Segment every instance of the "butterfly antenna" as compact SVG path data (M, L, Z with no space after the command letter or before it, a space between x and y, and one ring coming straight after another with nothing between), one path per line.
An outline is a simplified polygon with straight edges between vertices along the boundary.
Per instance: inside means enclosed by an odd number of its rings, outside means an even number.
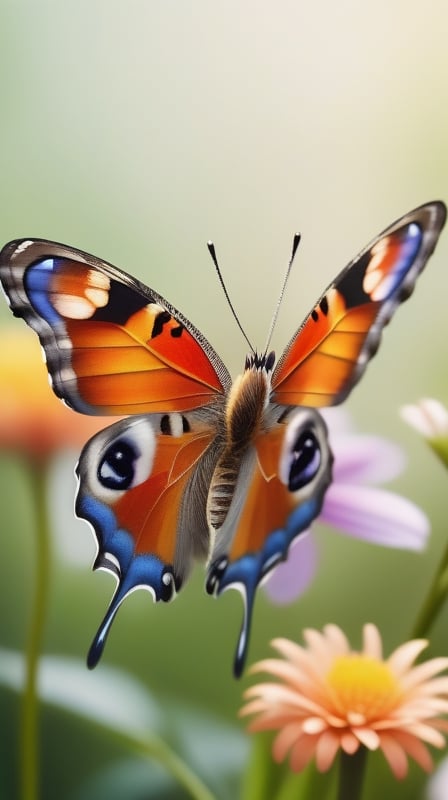
M284 295L297 249L300 243L301 235L297 233L294 236L291 254L286 271L280 293L270 326L265 348L263 353L267 354L271 341Z
M256 353L247 335L242 326L231 301L222 276L218 262L213 242L209 241L207 245L210 254L218 276L220 283L229 306L235 320L252 353Z

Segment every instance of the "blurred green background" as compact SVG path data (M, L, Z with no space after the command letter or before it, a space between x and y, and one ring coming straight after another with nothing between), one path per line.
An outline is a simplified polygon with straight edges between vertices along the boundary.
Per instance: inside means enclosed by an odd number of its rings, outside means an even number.
M227 286L249 337L262 348L296 229L304 235L272 344L279 352L325 286L362 246L397 217L428 199L448 199L448 6L444 0L360 3L355 0L305 2L127 2L2 3L0 14L0 227L2 243L16 237L35 236L62 241L100 256L132 273L166 297L203 331L235 375L243 366L246 347L226 305L204 244L210 237L215 243ZM361 385L347 404L360 430L392 437L409 451L409 469L393 487L420 504L431 517L433 532L428 552L418 555L372 547L320 529L321 564L315 584L302 600L287 608L274 608L259 593L249 660L268 654L268 641L275 635L299 637L303 626L339 622L357 643L363 621L379 623L389 650L407 636L446 539L446 481L442 469L420 440L398 418L399 405L432 395L448 404L447 345L448 238L445 234L411 301L400 309ZM157 697L234 721L246 680L234 682L230 671L241 612L239 596L231 592L217 602L205 596L200 568L176 603L155 607L146 592L135 593L120 610L103 660L138 676ZM54 552L45 652L83 657L113 589L111 576L89 572L95 549L87 525L72 519L75 454L57 463L53 486ZM22 650L32 596L35 555L29 491L19 464L4 454L0 461L2 556L0 563L0 644ZM87 725L55 710L42 710L42 798L84 798L97 771L110 768L128 755ZM16 797L18 698L1 692L0 774L3 799ZM431 653L447 655L447 611L434 629ZM394 792L394 797L419 798L423 779L415 771L413 783ZM133 795L130 788L116 797L158 797L157 791ZM12 321L5 302L0 310L0 325ZM65 555L76 547L76 564Z

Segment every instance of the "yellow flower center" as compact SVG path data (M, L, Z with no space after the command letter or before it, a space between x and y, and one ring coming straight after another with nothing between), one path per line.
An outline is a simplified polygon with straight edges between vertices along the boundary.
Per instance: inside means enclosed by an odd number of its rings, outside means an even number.
M353 654L336 657L327 676L327 683L332 692L333 699L338 713L344 716L349 723L359 725L385 715L394 708L401 693L399 683L387 664L365 655L353 653Z

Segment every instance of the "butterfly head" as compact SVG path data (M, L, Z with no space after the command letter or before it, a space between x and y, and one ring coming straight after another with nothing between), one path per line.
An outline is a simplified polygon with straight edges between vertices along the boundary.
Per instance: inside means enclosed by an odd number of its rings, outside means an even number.
M227 401L225 418L227 443L231 448L235 447L242 452L260 429L265 411L268 406L271 388L271 374L275 360L275 355L273 351L259 355L255 350L246 356L244 372L235 379L230 390Z
M245 371L253 370L265 371L268 375L272 370L275 363L276 356L274 351L266 352L260 355L255 351L248 354L245 361Z

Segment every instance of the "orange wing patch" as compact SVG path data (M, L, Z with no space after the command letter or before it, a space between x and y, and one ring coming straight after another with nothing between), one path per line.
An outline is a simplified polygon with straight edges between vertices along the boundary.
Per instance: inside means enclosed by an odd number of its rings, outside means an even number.
M206 378L214 378L216 389L166 362L152 345L153 340L149 340L149 344L132 336L127 328L121 328L109 323L88 321L67 321L67 329L72 345L72 366L77 378L78 391L84 402L96 409L97 413L116 414L185 411L211 402L221 388L216 375L210 366L200 347L186 330L183 331L182 350L189 349L189 359L196 357L196 374L203 365Z
M287 405L301 405L317 407L327 406L339 402L345 390L351 386L351 377L358 364L359 358L380 307L380 303L372 303L348 310L344 308L343 299L334 288L330 293L335 302L331 312L326 318L323 314L309 316L300 334L292 344L281 364L281 372L278 378L279 382L275 387L275 401Z
M261 436L256 439L257 460L244 505L244 509L235 531L232 545L229 554L230 561L234 561L248 553L255 553L261 550L269 534L277 529L281 529L296 501L285 485L280 481L277 474L281 448L285 433L285 426L280 424L270 431L268 436Z
M342 271L333 284L321 298L305 322L292 339L274 371L272 381L274 401L287 405L326 406L342 402L361 376L367 363L378 348L383 327L389 320L399 304L411 294L418 276L432 252L445 219L445 209L440 203L424 206L407 215L385 231Z
M229 561L235 561L248 553L256 553L261 550L268 536L271 532L282 528L294 504L292 495L276 476L268 481L258 468L253 475L250 488L248 492L242 515L236 528L232 546L229 552Z
M76 409L78 393L82 404L81 410L93 413L119 415L156 412L185 411L209 404L224 388L208 354L209 350L184 323L161 305L156 294L152 302L150 289L143 295L137 284L121 282L116 275L69 259L46 259L29 268L41 272L45 302L49 304L64 322L71 349L61 353L64 366L69 358L76 382L61 370L62 397L66 395Z
M153 553L165 563L174 564L179 529L181 505L186 484L194 467L212 440L212 433L199 436L195 434L185 434L181 437L159 436L156 453L151 474L145 482L127 491L112 507L120 526L131 533L135 543L135 553Z

